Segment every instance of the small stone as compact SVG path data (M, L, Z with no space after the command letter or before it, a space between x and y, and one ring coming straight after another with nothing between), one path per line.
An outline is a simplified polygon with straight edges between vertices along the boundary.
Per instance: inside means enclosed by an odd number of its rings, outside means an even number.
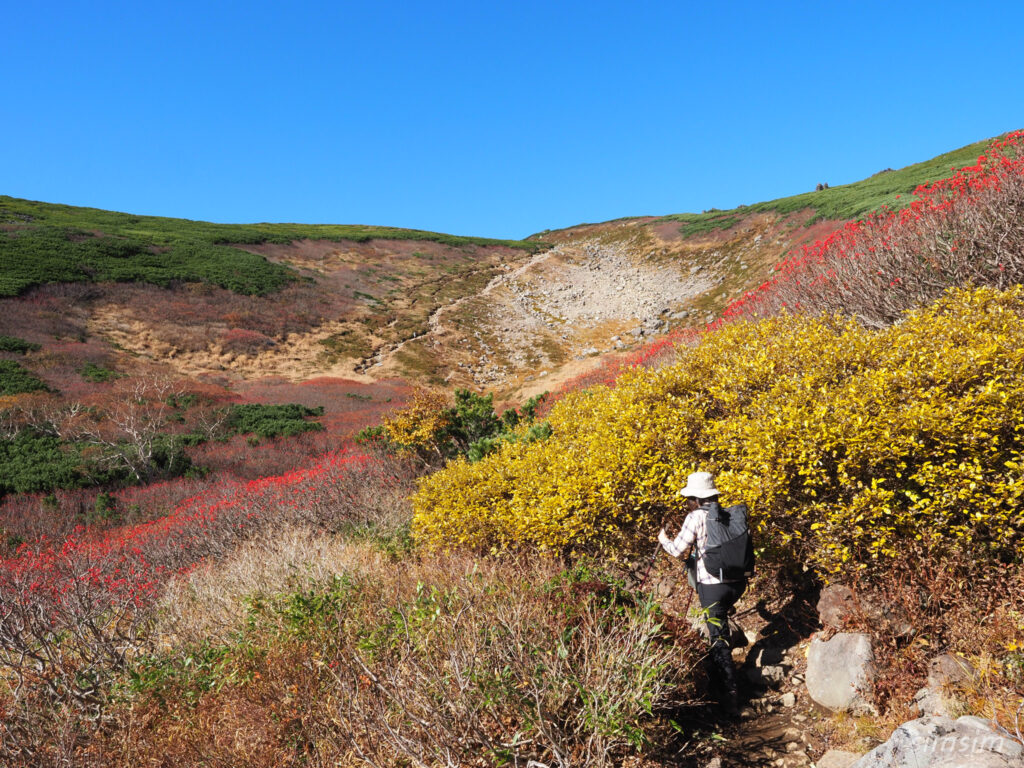
M786 751L789 753L793 753L799 750L801 745L797 742L791 741L786 744Z
M778 687L785 681L785 671L783 667L778 665L763 666L760 670L762 679L764 683L774 688Z
M796 704L796 695L792 692L788 692L782 696L780 700L781 705L786 708L793 708Z

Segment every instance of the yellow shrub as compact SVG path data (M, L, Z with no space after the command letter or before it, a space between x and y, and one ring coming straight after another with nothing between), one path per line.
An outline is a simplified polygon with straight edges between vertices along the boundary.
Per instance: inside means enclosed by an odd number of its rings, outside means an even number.
M386 418L382 424L384 432L400 452L411 452L418 448L428 449L436 444L437 437L449 423L445 412L448 406L447 398L442 394L420 389L414 392L409 404Z
M414 498L414 533L427 546L501 550L526 545L555 550L600 549L610 552L649 546L663 512L680 507L676 492L692 470L714 471L725 502L746 501L759 531L758 543L779 557L808 560L825 575L853 562L867 568L913 546L958 557L1019 558L1024 552L1021 510L1024 431L1024 292L1020 287L1004 292L955 290L931 307L908 314L901 323L882 331L868 331L848 319L785 317L730 325L710 334L669 368L628 371L615 385L569 394L549 414L554 434L545 442L508 445L474 465L459 460L424 480Z

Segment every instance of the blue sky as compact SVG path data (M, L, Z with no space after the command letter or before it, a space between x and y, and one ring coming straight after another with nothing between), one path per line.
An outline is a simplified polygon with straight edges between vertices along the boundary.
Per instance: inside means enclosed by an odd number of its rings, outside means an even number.
M539 230L626 216L725 208L857 180L886 167L900 167L1024 125L1024 4L972 2L831 3L381 2L83 2L7 3L0 5L0 64L5 75L0 97L0 194L140 213L227 222L281 221L394 225L473 235L520 238Z

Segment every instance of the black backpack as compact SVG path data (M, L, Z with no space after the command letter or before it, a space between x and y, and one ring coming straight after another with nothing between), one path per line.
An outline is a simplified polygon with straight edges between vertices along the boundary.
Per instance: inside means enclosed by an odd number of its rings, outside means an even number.
M738 505L725 507L715 504L708 510L706 522L707 540L706 547L701 556L706 570L711 575L723 581L738 581L754 574L755 560L751 534L748 523L748 510L746 505Z

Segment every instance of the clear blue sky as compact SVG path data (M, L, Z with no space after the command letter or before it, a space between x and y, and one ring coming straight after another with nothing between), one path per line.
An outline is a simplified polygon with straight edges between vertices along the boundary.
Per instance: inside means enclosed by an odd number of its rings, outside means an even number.
M856 180L886 167L899 167L1024 125L1024 4L1016 2L777 2L371 2L14 2L0 4L0 147L0 194L140 213L229 222L280 221L395 225L474 235L515 237L585 221L730 207Z

